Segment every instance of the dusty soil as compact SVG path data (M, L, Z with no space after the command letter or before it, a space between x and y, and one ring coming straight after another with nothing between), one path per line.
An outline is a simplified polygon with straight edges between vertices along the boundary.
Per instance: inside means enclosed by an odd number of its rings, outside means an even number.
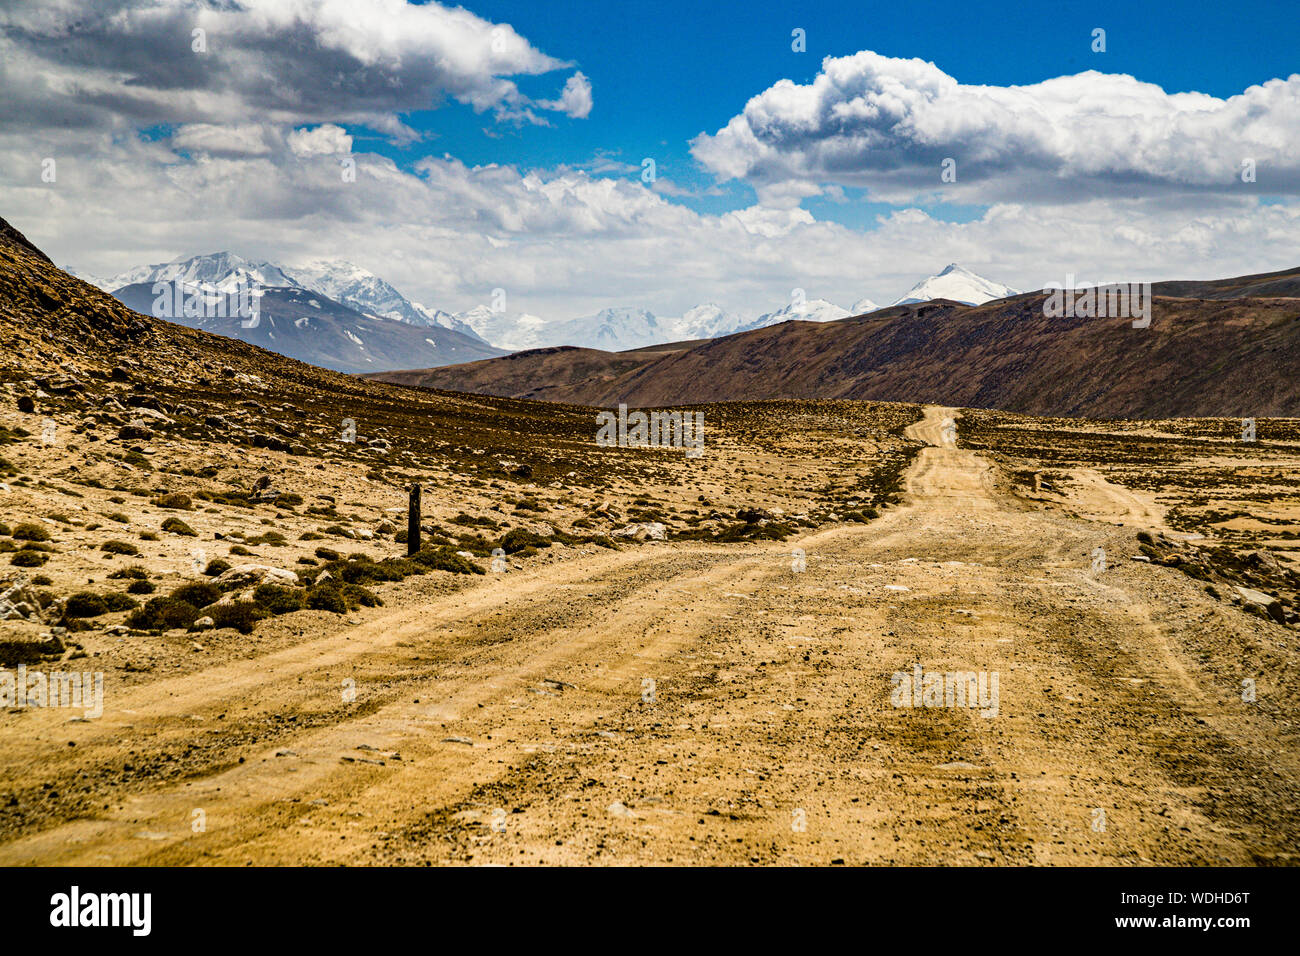
M1064 493L1030 494L993 452L946 446L941 422L959 411L930 407L905 437L924 445L904 474L904 495L874 521L809 528L783 542L672 540L529 561L510 572L382 589L389 604L344 618L306 610L277 619L222 654L186 651L193 663L108 685L104 716L91 722L36 708L0 714L1 789L6 799L0 864L1026 864L1288 864L1300 850L1295 628L1246 614L1177 570L1136 561L1136 530L1170 533L1167 505L1078 462L1062 467ZM997 673L997 715L965 707L894 707L891 679L919 664L925 671ZM755 466L780 459L789 479L821 460L819 439L766 453L742 441L718 455L719 482L775 497L782 475ZM1256 700L1242 700L1244 679L1256 682Z

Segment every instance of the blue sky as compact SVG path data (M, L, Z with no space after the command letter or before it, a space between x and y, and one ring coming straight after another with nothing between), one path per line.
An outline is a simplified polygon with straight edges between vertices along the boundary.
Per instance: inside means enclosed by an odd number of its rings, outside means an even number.
M888 56L924 58L965 84L1022 85L1089 70L1128 74L1173 92L1198 91L1226 99L1252 85L1300 71L1295 13L1284 4L1248 0L1227 7L1217 2L1150 3L1097 0L1024 4L911 0L901 3L784 3L773 0L704 4L681 0L627 4L593 0L541 3L524 0L473 0L465 6L489 20L510 23L542 51L573 62L591 80L596 104L588 118L548 117L551 127L504 125L459 103L410 116L409 123L430 138L401 149L373 135L365 145L406 164L427 153L450 153L469 164L508 163L524 167L589 166L602 157L638 167L624 175L638 181L642 158L654 157L659 177L702 195L715 181L690 155L689 141L699 133L714 133L753 96L784 77L804 84L814 79L824 56L845 56L866 48ZM803 204L819 218L868 229L890 204L874 202L860 190L849 190L850 203L810 199ZM701 212L718 212L750 205L754 190L734 181L720 188L721 194L672 197ZM979 214L984 206L928 203L922 207L950 221L965 221ZM523 79L521 88L539 95L555 82L549 76ZM1092 53L1093 28L1106 29L1106 53ZM791 30L805 30L807 52L793 52Z

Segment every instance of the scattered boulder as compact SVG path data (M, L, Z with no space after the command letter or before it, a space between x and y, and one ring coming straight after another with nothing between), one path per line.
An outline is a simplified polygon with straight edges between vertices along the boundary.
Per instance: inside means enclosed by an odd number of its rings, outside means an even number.
M1234 588L1248 609L1253 608L1280 624L1286 624L1286 616L1280 601L1271 595L1251 588L1238 586Z
M666 540L666 526L660 522L631 523L624 528L610 532L615 536L632 538L638 541L651 540Z
M132 405L130 408L130 412L134 417L144 419L150 419L162 422L170 421L164 413L152 407Z
M83 386L75 379L69 376L62 376L54 378L41 379L37 382L43 390L51 394L68 394L83 390Z
M17 401L17 407L20 412L27 414L35 413L36 409L36 404L34 398L29 395L22 395Z
M298 577L295 572L263 565L251 564L242 564L233 567L223 572L217 579L216 584L223 590L241 589L265 583L295 586L299 584Z

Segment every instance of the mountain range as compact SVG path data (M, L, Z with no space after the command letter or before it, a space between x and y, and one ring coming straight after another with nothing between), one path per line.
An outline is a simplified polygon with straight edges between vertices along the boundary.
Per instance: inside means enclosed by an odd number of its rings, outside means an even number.
M429 310L401 295L393 286L372 273L344 261L319 261L292 268L220 252L132 269L109 278L82 276L136 311L250 343L323 368L352 373L390 369L411 364L412 358L431 367L502 355L505 351L491 346L468 325L441 310ZM256 289L257 316L235 315L235 296L239 289ZM161 297L155 290L161 282L169 291Z
M200 326L195 316L171 316L172 320L245 339L300 359L343 371L368 372L459 363L509 351L572 345L614 353L678 341L708 339L761 328L793 319L822 322L873 312L880 307L867 297L857 300L849 310L822 299L798 299L750 319L730 312L715 303L698 304L678 317L662 317L638 306L609 306L589 316L560 320L479 305L458 314L412 301L379 276L343 260L317 260L292 267L247 259L227 251L134 268L109 278L80 276L142 312L151 310L155 282L176 283L212 297L243 282L265 290L260 301L269 326L261 332L227 321L204 320ZM898 303L943 297L975 305L1016 291L953 264L916 284ZM425 335L360 322L354 314L433 332ZM459 334L472 342L439 335L439 329ZM313 335L324 340L314 346Z
M448 368L391 372L367 377L400 384L593 406L667 406L754 399L851 399L935 403L1046 415L1131 418L1296 416L1300 408L1300 268L1278 273L1206 282L1155 283L1150 328L1134 328L1130 318L1051 318L1045 315L1045 292L1022 294L971 306L943 298L896 305L863 315L824 321L789 321L718 338L615 353L586 349L542 349Z
M1278 272L1207 281L1156 282L1150 326L1136 329L1128 318L1052 318L1044 314L1045 292L1025 293L972 306L942 299L892 306L867 314L823 321L793 320L713 339L681 342L616 353L570 347L538 349L454 366L348 377L356 390L386 382L501 396L490 401L536 398L574 404L668 406L711 401L822 398L928 402L1042 415L1149 419L1178 416L1253 417L1296 416L1300 411L1300 267ZM239 374L222 366L239 363L308 388L343 378L236 340L139 314L56 267L16 230L0 218L0 325L11 354L51 366L47 353L112 362L125 353L146 356L151 368L195 369L205 376ZM450 329L425 329L348 310L372 324L459 336Z

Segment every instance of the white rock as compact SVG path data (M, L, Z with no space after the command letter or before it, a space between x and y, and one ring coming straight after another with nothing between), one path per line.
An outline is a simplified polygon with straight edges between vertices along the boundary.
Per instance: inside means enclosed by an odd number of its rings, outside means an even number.
M170 422L170 419L163 413L155 409L143 406L131 406L130 413L134 416L148 418L158 420L164 422Z
M615 536L634 538L638 540L664 540L666 536L666 526L659 522L650 522L646 523L634 523L611 533Z
M217 585L226 591L234 587L245 587L256 584L271 583L292 586L298 586L298 578L295 572L263 565L251 564L243 564L231 568L221 574L217 579Z

